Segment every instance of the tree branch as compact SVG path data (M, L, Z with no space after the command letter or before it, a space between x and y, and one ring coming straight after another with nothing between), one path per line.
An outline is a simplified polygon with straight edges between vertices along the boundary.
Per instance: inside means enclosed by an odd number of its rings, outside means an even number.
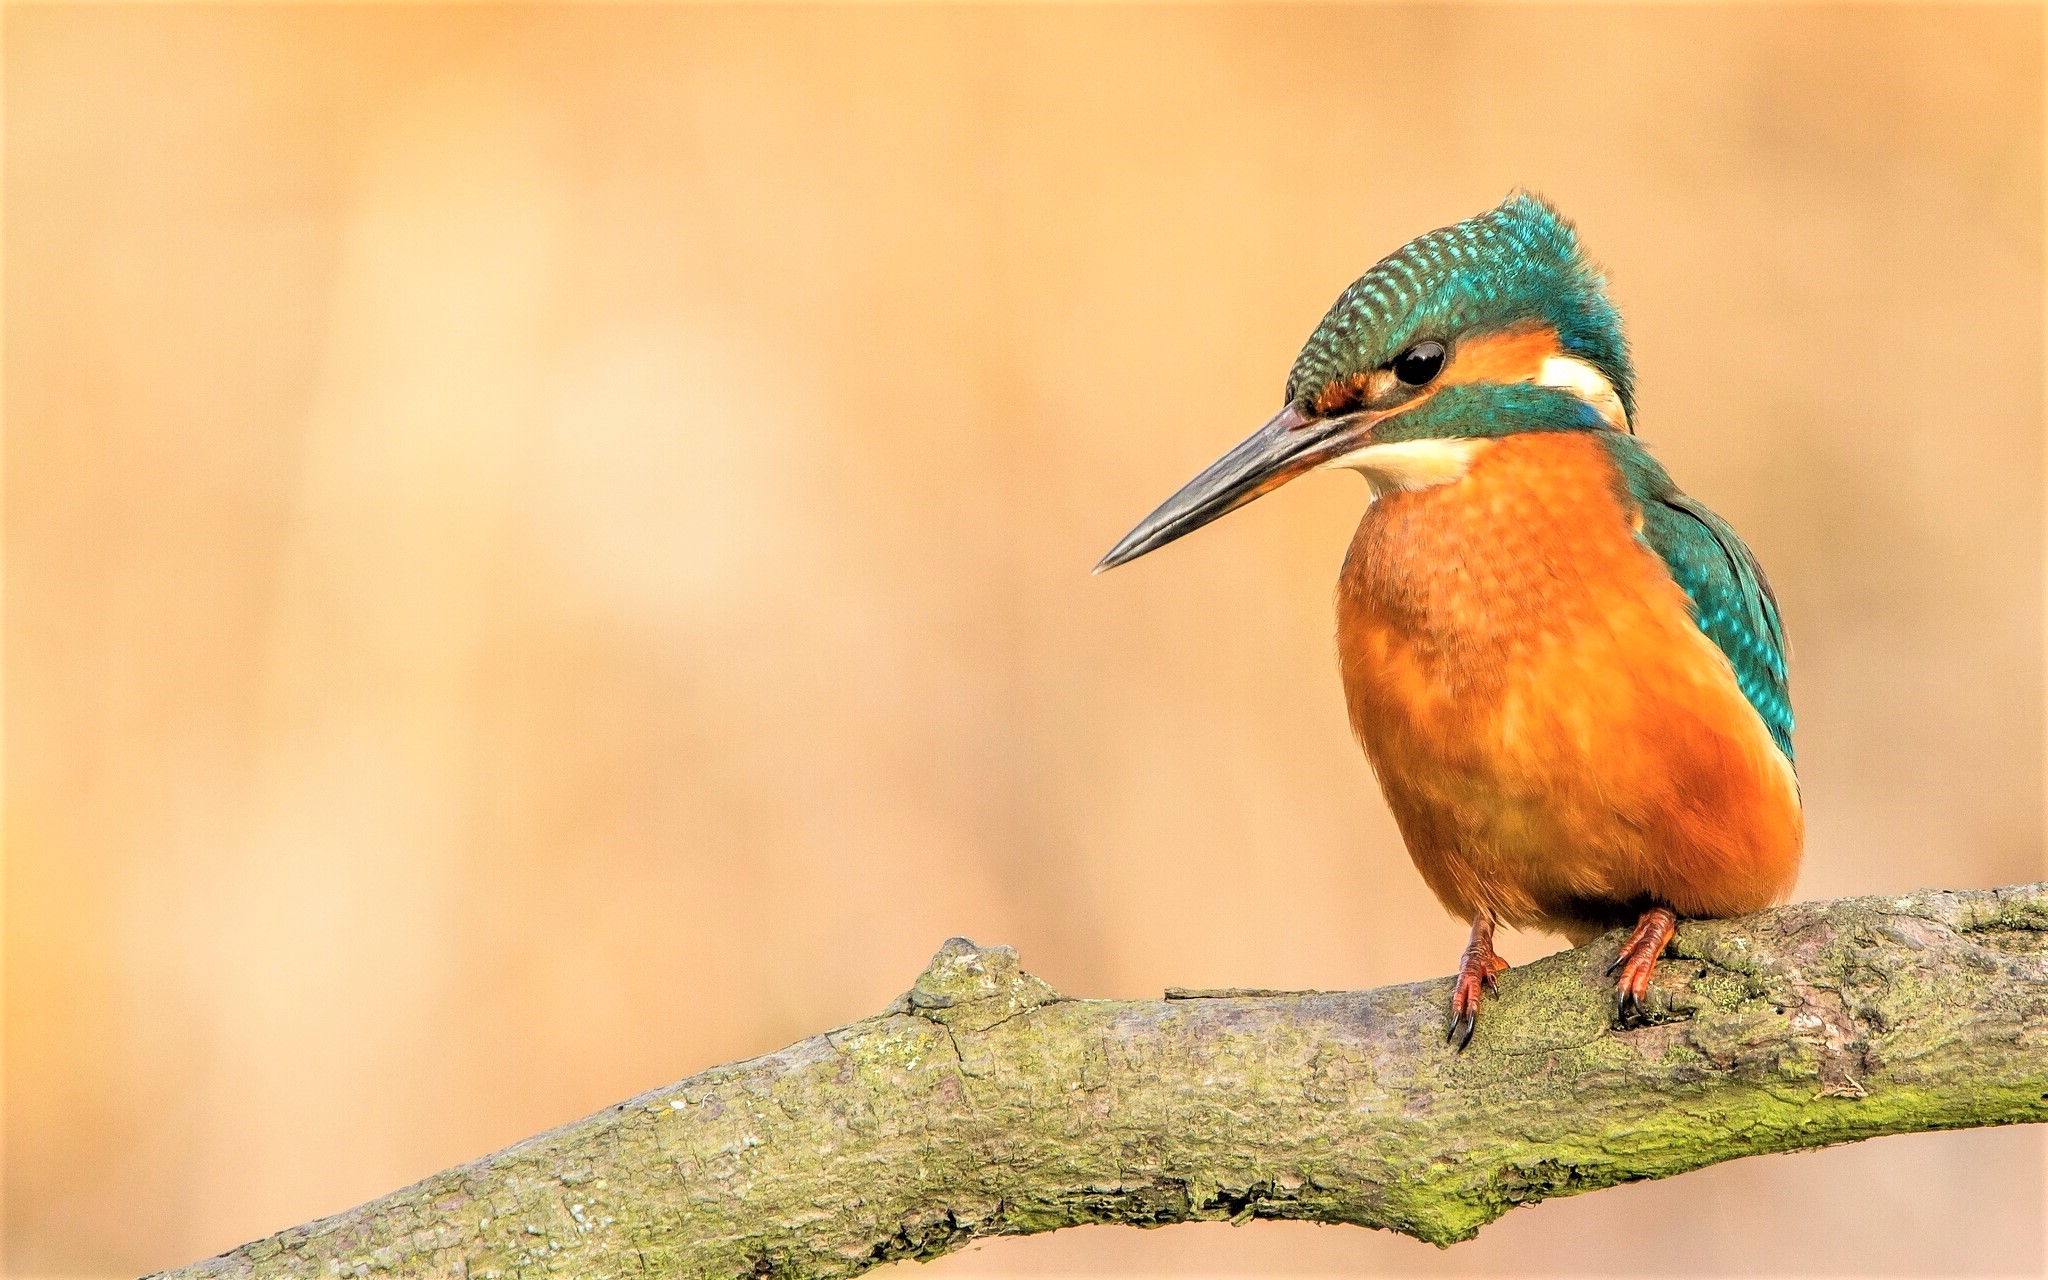
M1515 1205L1686 1171L1738 1156L1812 1148L1884 1134L2048 1120L2048 883L2020 887L1794 905L1740 920L1684 924L1652 991L1653 1025L1617 1031L1607 966L1616 936L1505 973L1467 1053L1444 1046L1448 979L1353 993L1173 992L1163 1001L1070 1000L1021 969L1012 950L949 940L909 992L883 1013L753 1060L721 1066L339 1215L285 1231L171 1275L186 1277L573 1273L581 1276L846 1277L893 1258L932 1258L978 1238L1101 1222L1157 1225L1196 1219L1286 1218L1390 1228L1440 1245L1465 1239Z

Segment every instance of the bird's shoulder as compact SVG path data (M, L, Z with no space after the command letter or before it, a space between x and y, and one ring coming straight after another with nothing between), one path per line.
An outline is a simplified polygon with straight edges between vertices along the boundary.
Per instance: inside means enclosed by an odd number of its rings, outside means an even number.
M1785 635L1777 600L1759 560L1730 524L1698 500L1682 492L1659 463L1633 437L1612 436L1607 443L1632 504L1642 517L1638 537L1659 559L1692 603L1695 623L1727 658L1745 697L1760 715L1779 749L1791 760L1794 719L1789 698Z

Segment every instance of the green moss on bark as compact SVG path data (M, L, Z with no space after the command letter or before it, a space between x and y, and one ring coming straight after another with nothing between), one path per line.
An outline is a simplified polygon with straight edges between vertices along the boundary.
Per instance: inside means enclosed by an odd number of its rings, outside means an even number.
M1650 1027L1611 1026L1610 938L1505 974L1468 1052L1454 1055L1442 1043L1448 980L1360 992L1145 1001L1068 1000L1022 969L1013 952L952 939L890 1010L758 1059L716 1068L338 1216L280 1233L174 1275L844 1277L893 1260L934 1257L979 1238L1108 1221L1153 1226L1198 1219L1289 1218L1395 1229L1438 1244L1456 1243L1515 1206L1757 1154L1811 1148L1883 1134L2048 1120L2048 885L1799 905L1742 920L1684 925L1656 982Z

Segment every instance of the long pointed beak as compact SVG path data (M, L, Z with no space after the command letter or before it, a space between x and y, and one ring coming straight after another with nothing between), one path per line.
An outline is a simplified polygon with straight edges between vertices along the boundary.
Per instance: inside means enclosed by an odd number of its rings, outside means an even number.
M1136 559L1199 528L1355 447L1383 414L1363 413L1328 419L1307 419L1291 404L1190 481L1128 533L1102 558L1093 572L1099 573Z

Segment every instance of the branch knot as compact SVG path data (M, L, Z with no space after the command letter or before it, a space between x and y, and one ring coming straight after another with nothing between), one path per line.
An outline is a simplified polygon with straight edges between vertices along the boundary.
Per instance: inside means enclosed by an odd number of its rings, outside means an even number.
M1062 1000L1062 996L1047 983L1023 970L1014 949L1004 946L981 948L966 938L948 938L908 992L890 1006L890 1013L914 1014L962 1030L984 1031L1018 1014Z

